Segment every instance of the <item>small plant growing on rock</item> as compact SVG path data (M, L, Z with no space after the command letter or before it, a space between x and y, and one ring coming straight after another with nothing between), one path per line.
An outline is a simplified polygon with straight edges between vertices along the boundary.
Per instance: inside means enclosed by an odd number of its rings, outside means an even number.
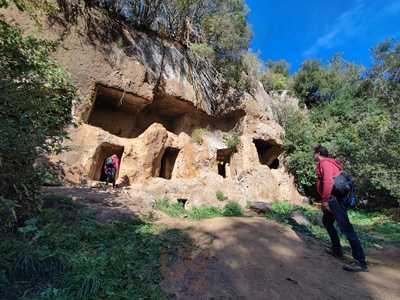
M221 191L217 191L216 194L216 198L220 201L224 201L228 199L228 197Z
M231 134L233 135L228 135L224 136L224 142L227 147L234 152L237 150L237 147L240 143L240 139L238 135L236 134Z
M192 133L192 137L193 141L199 145L202 145L204 141L204 136L207 132L208 131L204 128L197 128L199 129L195 129Z
M205 43L191 43L189 47L191 52L194 54L198 57L204 59L208 59L209 61L213 61L215 58L215 53L214 49Z
M243 216L243 210L241 206L236 202L231 201L226 205L225 206L223 211L223 215L226 217Z
M123 49L124 47L124 42L122 38L120 38L116 41L116 45L119 49Z

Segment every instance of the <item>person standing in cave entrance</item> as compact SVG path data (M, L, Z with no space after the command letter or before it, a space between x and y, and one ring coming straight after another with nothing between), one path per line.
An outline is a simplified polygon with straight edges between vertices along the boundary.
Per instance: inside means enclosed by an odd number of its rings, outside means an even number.
M343 269L351 272L364 272L368 271L367 265L364 252L358 237L349 219L346 206L344 203L344 199L338 191L335 184L336 178L342 174L343 169L341 163L334 159L329 157L329 152L325 147L317 146L314 151L314 156L317 163L316 173L318 178L317 183L317 190L322 199L322 207L323 215L322 222L330 237L332 245L331 249L327 249L327 252L335 257L339 258L343 257L343 253L338 234L334 226L334 222L336 221L341 231L348 240L352 250L352 255L355 260L355 264L343 266Z
M112 183L114 189L116 185L116 180L119 170L120 165L120 161L117 155L113 154L113 155L105 159L104 170L106 179L106 183L108 186L108 183Z

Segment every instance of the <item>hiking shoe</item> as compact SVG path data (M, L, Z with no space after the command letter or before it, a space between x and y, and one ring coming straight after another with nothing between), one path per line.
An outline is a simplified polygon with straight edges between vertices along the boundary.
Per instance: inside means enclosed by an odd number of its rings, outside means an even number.
M366 263L353 262L353 263L343 266L343 270L350 272L368 272L368 267Z
M325 252L330 255L336 258L342 258L343 256L343 252L339 250L339 251L334 250L330 248L326 248L328 249L325 249Z

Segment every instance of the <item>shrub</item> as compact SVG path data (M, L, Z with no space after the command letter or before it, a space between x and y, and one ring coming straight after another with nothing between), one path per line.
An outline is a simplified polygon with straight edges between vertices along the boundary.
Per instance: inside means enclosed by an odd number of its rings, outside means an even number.
M204 135L208 132L207 129L203 128L198 128L193 131L191 136L192 136L193 141L199 145L202 145L204 141Z
M290 81L289 77L287 77L279 73L275 73L268 71L262 76L261 80L261 84L262 83L265 90L265 91L269 92L274 91L279 91L288 90L290 87Z
M201 206L201 207L190 209L192 210L188 211L187 217L192 220L199 220L218 217L224 216L223 215L222 211L218 208L211 206Z
M221 191L217 191L216 194L216 198L220 201L224 201L228 199L228 197Z
M225 135L223 139L226 146L231 150L235 152L237 149L237 147L240 143L240 138L237 134L233 134L231 135Z
M243 216L243 209L238 203L234 202L230 202L222 209L212 206L202 206L193 208L189 210L185 210L179 203L173 203L167 198L162 198L157 200L155 204L155 209L162 211L171 217L178 218L182 218L186 217L192 220L199 220L217 217L222 217Z
M181 217L185 215L185 210L180 203L176 202L177 203L171 203L171 201L167 198L160 198L162 199L158 199L155 203L155 209L159 210L165 213L171 217Z
M0 131L2 135L0 146L0 193L3 198L16 202L14 208L17 218L31 214L37 210L40 204L37 196L39 188L42 184L44 179L40 168L34 166L34 163L39 156L60 150L62 141L65 136L64 127L72 121L71 109L73 101L77 100L77 93L69 78L49 56L55 47L53 43L31 37L24 37L20 29L11 26L0 20L0 84L2 88L0 95L0 108L1 120Z
M213 48L212 48L208 45L204 43L191 43L189 48L191 51L193 53L199 57L210 61L214 61L215 57L215 52Z
M238 216L236 217L243 216L243 210L241 206L236 202L235 202L232 201L225 205L223 212L223 216L227 217L231 217Z

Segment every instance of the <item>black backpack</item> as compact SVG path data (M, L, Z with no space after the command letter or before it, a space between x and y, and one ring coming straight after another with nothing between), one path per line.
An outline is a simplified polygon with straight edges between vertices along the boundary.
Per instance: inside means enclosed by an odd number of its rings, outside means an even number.
M114 167L114 163L113 162L112 157L108 157L105 162L105 165L108 167Z
M344 207L348 209L352 209L356 207L358 203L356 195L356 190L354 182L351 176L347 173L343 171L339 176L335 177L334 181L333 194L333 195L337 197L339 202L341 202Z

